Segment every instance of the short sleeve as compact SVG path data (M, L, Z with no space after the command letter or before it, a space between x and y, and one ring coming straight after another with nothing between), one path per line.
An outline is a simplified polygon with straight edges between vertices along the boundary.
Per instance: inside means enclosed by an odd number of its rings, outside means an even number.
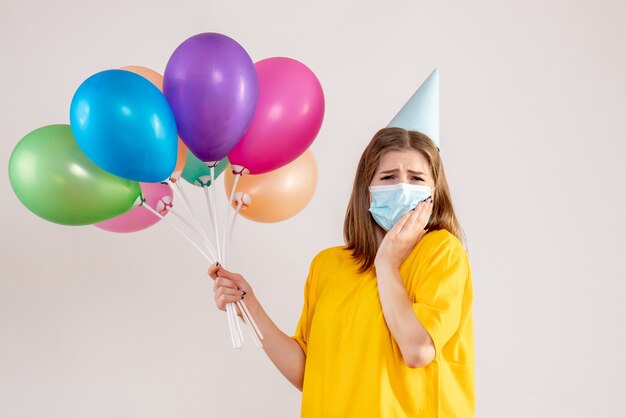
M304 301L300 318L295 331L294 335L291 336L300 346L305 354L307 353L307 345L310 332L310 325L315 304L315 298L314 283L316 280L316 256L311 263L304 288Z
M458 240L448 239L441 243L423 269L423 272L416 282L416 288L414 292L414 298L413 309L419 321L432 338L436 352L436 356L440 354L442 349L459 328L463 306L465 290L469 280L469 264L466 251Z

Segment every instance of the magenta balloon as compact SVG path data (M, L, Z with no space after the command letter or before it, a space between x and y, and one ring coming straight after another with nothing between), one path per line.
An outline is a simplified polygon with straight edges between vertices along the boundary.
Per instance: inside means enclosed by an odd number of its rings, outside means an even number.
M216 33L202 33L185 40L174 52L169 60L164 73L163 91L173 111L181 139L196 157L204 162L222 160L243 136L253 117L258 97L258 81L253 61L241 45L227 36Z
M255 113L249 128L243 137L227 156L235 171L245 168L252 174L259 174L274 170L285 165L299 157L311 144L320 130L324 115L325 104L322 86L313 72L303 64L293 59L282 57L264 59L255 64L259 82L259 96Z
M130 211L118 216L105 221L94 224L98 228L112 232L124 233L140 231L149 227L158 222L161 219L145 208L141 207L135 207ZM147 204L158 212L164 217L167 213L173 202L172 191L167 184L159 183L140 183L142 194Z

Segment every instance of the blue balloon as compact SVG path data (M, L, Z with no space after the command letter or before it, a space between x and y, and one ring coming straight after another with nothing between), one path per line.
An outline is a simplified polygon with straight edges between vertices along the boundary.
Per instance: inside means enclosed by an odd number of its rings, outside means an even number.
M77 143L82 151L98 166L117 176L143 182L158 182L169 178L175 167L177 158L178 136L174 115L165 97L157 87L140 75L125 70L106 70L93 75L83 82L74 94L70 109L70 125Z

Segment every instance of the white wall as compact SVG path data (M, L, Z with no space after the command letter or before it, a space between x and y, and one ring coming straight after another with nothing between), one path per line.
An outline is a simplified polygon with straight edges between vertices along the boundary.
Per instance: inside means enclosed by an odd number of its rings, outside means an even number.
M6 169L13 146L29 131L50 123L67 123L71 97L81 81L97 71L134 64L162 70L177 44L199 32L220 32L239 40L255 61L272 56L288 56L306 63L321 80L328 101L324 125L312 148L320 168L319 187L308 208L285 223L266 225L239 220L232 266L250 280L266 309L283 331L293 332L302 306L302 289L310 260L321 248L342 243L342 221L358 157L376 129L385 126L433 68L440 68L442 153L458 216L467 234L475 288L476 379L479 417L626 416L623 394L625 319L624 206L626 78L626 9L622 1L592 0L465 1L248 1L37 1L0 0L0 118L2 125L0 160ZM164 224L134 235L115 235L89 227L64 227L42 221L20 205L5 175L0 182L0 417L289 417L298 416L300 395L276 370L265 354L248 341L241 352L231 349L224 313L214 307L212 285L202 258ZM200 191L193 200L203 209Z

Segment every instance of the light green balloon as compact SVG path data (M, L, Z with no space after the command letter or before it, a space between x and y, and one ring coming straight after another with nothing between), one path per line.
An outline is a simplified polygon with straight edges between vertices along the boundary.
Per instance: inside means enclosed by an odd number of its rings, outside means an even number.
M49 125L35 130L26 135L16 146L12 153L9 163L9 178L14 191L18 198L30 211L51 222L67 225L83 225L96 223L116 216L129 211L142 192L137 182L115 176L97 166L80 150L68 125Z
M196 157L192 152L188 150L184 169L181 175L187 182L200 187L205 187L211 185L210 176L210 168ZM223 158L215 168L215 177L217 178L225 169L229 164L228 158Z

